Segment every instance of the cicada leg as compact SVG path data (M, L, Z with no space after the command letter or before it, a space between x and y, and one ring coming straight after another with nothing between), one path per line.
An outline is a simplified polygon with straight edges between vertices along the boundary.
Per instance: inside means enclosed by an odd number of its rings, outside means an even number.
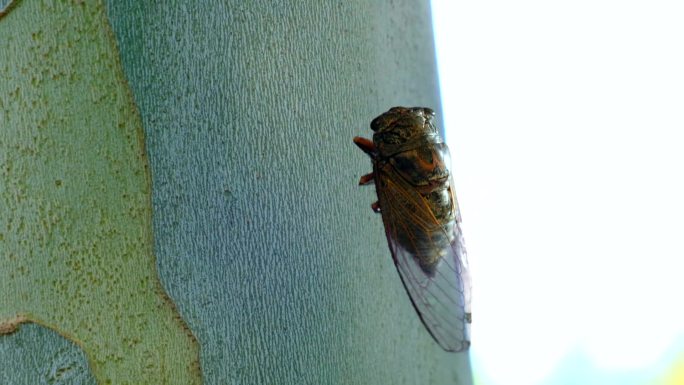
M359 181L359 185L368 185L374 183L374 173L370 173L362 176L361 177Z
M372 141L366 138L360 137L359 138L358 136L353 138L353 142L363 151L370 156L370 157L375 159L377 157L377 153L375 145Z
M377 157L377 152L375 144L369 139L357 136L353 138L353 142L363 151L370 156L374 161ZM373 183L375 177L374 173L370 173L362 176L359 181L359 185L367 185ZM380 209L379 203L376 200L371 206L374 212L379 213Z

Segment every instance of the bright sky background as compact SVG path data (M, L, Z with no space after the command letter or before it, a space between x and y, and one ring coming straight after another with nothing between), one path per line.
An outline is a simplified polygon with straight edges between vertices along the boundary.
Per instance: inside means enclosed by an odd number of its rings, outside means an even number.
M457 192L464 220L463 227L473 271L473 369L478 385L581 385L684 384L684 1L563 1L476 1L432 0L446 134L451 150Z

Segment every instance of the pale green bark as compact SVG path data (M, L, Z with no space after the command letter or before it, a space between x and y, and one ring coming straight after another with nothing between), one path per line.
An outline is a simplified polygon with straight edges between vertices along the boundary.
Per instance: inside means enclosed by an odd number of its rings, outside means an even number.
M197 344L159 284L152 250L150 194L150 183L140 120L121 70L118 53L102 4L96 1L83 2L26 0L20 3L0 21L0 186L0 322L5 332L11 332L18 322L34 322L51 329L79 345L84 351L94 375L100 384L200 384Z

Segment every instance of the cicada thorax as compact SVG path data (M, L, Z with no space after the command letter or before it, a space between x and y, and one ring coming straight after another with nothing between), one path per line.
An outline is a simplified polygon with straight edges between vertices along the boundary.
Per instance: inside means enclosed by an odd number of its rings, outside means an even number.
M452 243L456 217L455 204L450 184L449 171L445 166L443 152L447 148L438 144L427 145L393 155L381 166L386 169L379 174L389 179L386 183L392 183L407 194L405 197L395 196L406 209L404 213L410 213L410 217L400 218L402 227L395 229L396 241L407 251L415 257L421 267L428 275L432 275L435 267ZM381 209L384 202L380 202ZM414 198L419 195L419 199Z
M395 187L393 191L401 191L391 199L399 201L408 217L394 219L402 221L400 228L394 229L398 243L416 258L422 270L428 275L432 275L436 266L453 241L454 228L457 217L457 207L452 189L449 171L450 158L448 149L437 132L432 122L434 114L431 110L422 108L414 109L394 108L371 123L371 127L376 130L373 139L379 155L376 160L377 176L388 180L380 180L378 188L383 188L383 183L391 183ZM380 201L381 210L384 204Z

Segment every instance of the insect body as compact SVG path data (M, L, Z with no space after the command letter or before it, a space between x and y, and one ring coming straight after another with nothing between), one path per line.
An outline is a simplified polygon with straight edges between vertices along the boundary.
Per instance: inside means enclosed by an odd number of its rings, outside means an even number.
M404 286L421 320L431 335L444 350L451 351L462 351L470 346L469 332L471 319L470 300L470 279L460 224L461 220L449 166L450 160L448 148L438 133L434 123L434 113L431 109L418 107L413 108L395 107L372 120L370 127L374 132L372 141L359 137L354 137L354 143L371 157L374 171L361 177L359 184L363 185L375 183L378 200L371 207L381 213L390 250Z

